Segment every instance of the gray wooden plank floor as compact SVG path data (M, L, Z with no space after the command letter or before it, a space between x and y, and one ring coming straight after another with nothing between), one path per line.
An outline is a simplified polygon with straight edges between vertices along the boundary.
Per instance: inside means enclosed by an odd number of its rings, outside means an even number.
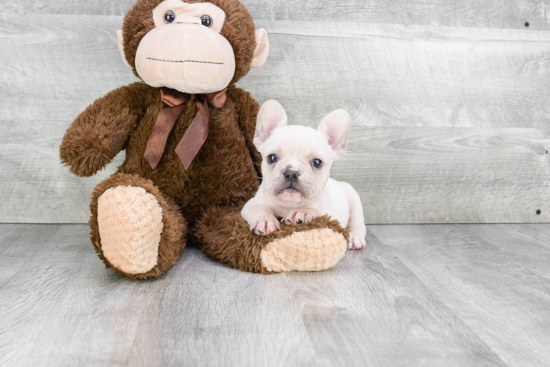
M348 253L334 269L319 273L289 273L267 276L240 272L213 261L196 249L187 249L176 265L162 278L149 281L136 281L120 277L97 260L88 239L88 227L84 225L34 225L4 224L0 227L0 366L13 366L307 366L550 366L550 225L412 225L370 226L366 250Z

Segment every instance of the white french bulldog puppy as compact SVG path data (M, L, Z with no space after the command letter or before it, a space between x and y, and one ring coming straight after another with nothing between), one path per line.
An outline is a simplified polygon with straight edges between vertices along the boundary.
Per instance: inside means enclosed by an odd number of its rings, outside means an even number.
M351 122L349 114L343 110L337 110L324 117L317 130L305 126L287 125L287 115L282 106L275 100L269 100L262 105L258 114L254 143L262 157L262 182L256 195L243 208L241 214L256 234L267 235L281 228L277 216L288 223L304 223L317 216L327 214L338 221L350 234L349 249L359 249L365 247L366 228L364 222L363 209L359 195L350 184L329 178L332 163L344 155Z

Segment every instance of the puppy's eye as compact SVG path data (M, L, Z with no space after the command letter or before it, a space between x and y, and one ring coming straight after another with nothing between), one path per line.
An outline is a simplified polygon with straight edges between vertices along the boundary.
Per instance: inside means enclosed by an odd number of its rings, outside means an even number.
M267 162L271 164L276 163L278 161L278 157L274 154L272 154L267 157Z
M314 159L311 164L315 167L317 168L321 168L323 164L323 162L319 159Z
M164 15L164 19L165 23L169 24L173 22L174 21L176 16L174 12L170 10L168 10Z
M207 27L211 27L213 22L210 16L206 15L203 15L201 18L202 25Z

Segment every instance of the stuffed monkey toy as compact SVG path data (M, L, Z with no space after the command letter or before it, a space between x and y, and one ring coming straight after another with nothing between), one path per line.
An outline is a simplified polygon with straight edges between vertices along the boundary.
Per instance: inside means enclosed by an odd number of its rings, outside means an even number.
M348 233L336 222L325 216L301 225L282 225L282 229L266 237L253 233L240 215L241 208L254 194L259 186L261 157L253 144L258 103L245 91L234 85L253 67L261 67L267 59L269 46L265 29L257 29L247 9L237 0L139 0L124 18L122 31L117 32L119 48L125 61L142 81L112 91L98 99L78 116L65 133L60 149L61 160L76 176L90 176L102 169L122 150L126 150L126 159L115 174L97 185L92 195L90 224L92 244L105 264L125 276L143 279L160 276L176 262L187 243L193 243L213 258L241 270L267 274L294 270L307 271L328 269L339 261L347 250Z

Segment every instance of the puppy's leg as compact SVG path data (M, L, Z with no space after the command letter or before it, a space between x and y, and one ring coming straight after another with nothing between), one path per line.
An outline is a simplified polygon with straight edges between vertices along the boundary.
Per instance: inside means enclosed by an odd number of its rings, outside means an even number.
M349 202L350 212L350 216L347 228L350 235L350 241L348 247L350 249L360 249L365 247L366 243L365 239L366 235L366 229L364 217L363 208L360 197L354 188L350 184L343 182L342 184Z
M280 223L270 208L264 205L259 203L257 199L253 198L244 206L241 212L241 217L250 225L250 230L259 235L268 235L280 229Z
M282 221L288 224L299 224L306 223L310 222L313 218L323 215L320 211L310 208L303 208L305 209L294 210L289 213Z

